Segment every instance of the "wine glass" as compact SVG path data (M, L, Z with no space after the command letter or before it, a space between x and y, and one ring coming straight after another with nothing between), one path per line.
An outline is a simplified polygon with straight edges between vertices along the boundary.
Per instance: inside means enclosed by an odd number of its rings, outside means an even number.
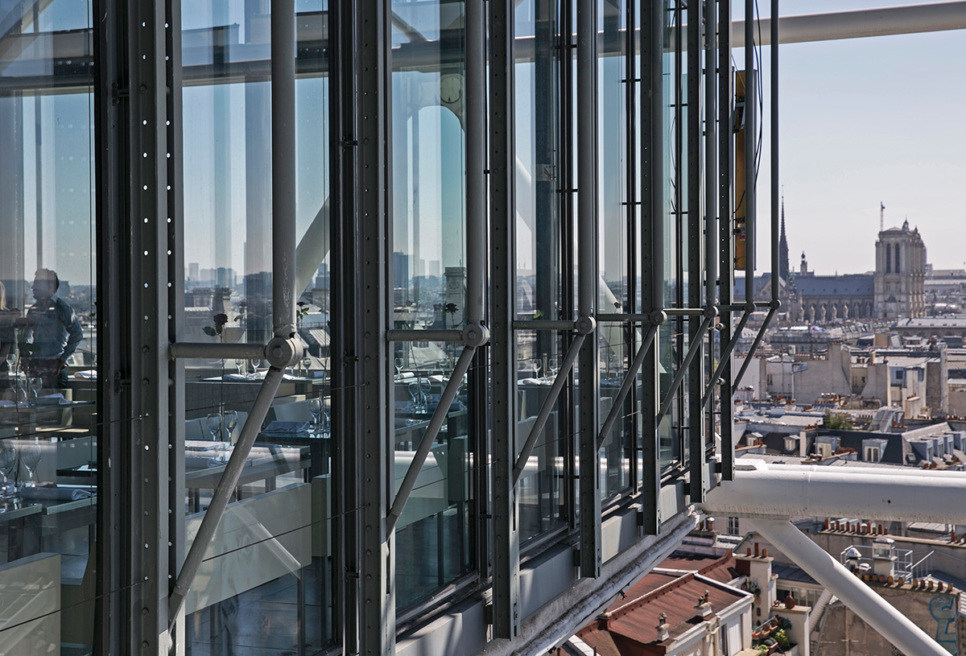
M229 410L225 412L224 418L227 435L227 442L232 443L235 441L234 430L238 422L238 412L235 410Z
M320 427L320 420L322 412L322 399L317 397L309 399L309 408L312 418L312 422L313 432L319 433Z
M18 463L18 456L16 450L11 446L6 443L0 443L0 476L2 476L3 482L2 487L0 487L0 499L7 498L16 494L16 485L11 486L11 479L15 474Z
M35 487L36 483L34 479L34 474L41 459L42 453L40 446L34 442L25 446L21 447L20 454L20 460L27 471L28 479L24 486L27 487Z
M247 362L243 359L236 359L235 364L237 371L238 375L240 376L244 375Z
M253 378L258 372L258 368L262 359L256 358L248 360L249 366L249 372Z
M212 413L207 416L206 423L208 429L211 435L213 441L221 441L222 431L222 416L218 413Z
M534 378L539 378L540 373L542 366L542 361L538 358L534 358L532 361L532 367L534 374Z
M311 367L312 363L312 359L310 355L306 352L302 359L303 371L303 376L308 378L309 371Z
M6 354L6 360L8 367L8 376L12 376L15 375L16 360L17 356L15 351L12 350Z
M40 377L30 377L28 380L29 387L32 393L33 398L35 399L39 397L39 393L43 386L43 379Z

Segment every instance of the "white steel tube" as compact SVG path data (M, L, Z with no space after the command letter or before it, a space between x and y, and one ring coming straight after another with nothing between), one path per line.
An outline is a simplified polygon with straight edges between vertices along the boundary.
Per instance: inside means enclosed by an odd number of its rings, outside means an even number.
M829 590L867 623L908 656L948 656L948 652L921 629L889 604L871 588L860 580L789 522L763 519L752 520L753 527L767 540L786 555L823 586Z
M752 470L736 470L733 481L722 481L718 487L709 492L701 507L706 513L745 517L857 517L870 520L933 522L937 523L966 524L966 474L931 477L932 472L903 474L894 472L871 473L865 468L826 468L822 471L762 467Z
M959 1L910 6L889 7L850 11L780 17L778 39L781 44L811 42L953 30L966 28L966 2ZM755 34L756 42L760 33L761 45L765 46L771 43L770 19L761 19ZM745 43L744 21L735 21L732 47L741 48Z

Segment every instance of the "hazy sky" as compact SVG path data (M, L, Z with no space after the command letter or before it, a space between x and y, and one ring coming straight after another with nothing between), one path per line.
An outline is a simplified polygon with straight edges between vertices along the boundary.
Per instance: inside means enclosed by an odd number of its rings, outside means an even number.
M937 268L964 267L966 257L966 30L909 35L782 45L780 52L780 180L784 187L787 232L791 266L796 269L804 249L811 268L822 274L861 272L874 269L874 245L879 227L879 203L885 203L885 227L900 226L907 217L911 227L918 226L926 245L928 261ZM924 3L911 0L789 0L780 3L781 16ZM759 270L767 270L770 196L768 124L766 120L759 188ZM763 48L766 119L768 111L769 48ZM770 1L758 0L761 15L769 15ZM735 18L743 16L743 3L739 0ZM736 51L736 60L740 66L743 54Z

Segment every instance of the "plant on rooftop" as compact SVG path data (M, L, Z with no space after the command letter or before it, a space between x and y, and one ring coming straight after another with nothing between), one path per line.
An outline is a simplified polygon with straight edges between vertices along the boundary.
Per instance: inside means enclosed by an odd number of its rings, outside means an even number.
M825 411L823 419L823 426L830 429L845 430L851 430L855 428L854 424L847 415Z

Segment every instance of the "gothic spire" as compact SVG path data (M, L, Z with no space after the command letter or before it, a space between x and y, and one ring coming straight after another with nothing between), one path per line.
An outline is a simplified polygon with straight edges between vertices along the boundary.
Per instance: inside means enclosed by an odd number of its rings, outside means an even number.
M781 228L779 250L779 274L781 278L787 281L789 280L789 250L786 235L785 220L784 197L782 196Z

